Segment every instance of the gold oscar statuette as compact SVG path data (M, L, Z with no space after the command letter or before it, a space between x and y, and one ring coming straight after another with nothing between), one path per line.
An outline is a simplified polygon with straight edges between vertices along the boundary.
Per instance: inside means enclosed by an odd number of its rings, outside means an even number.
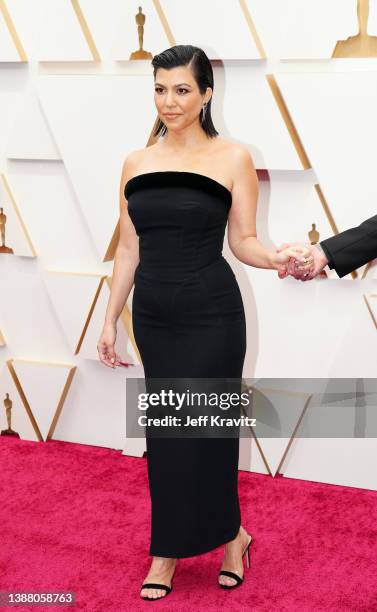
M142 13L142 8L140 5L138 8L138 12L135 17L137 25L139 44L139 49L131 53L130 58L132 60L137 60L141 59L143 60L148 59L152 59L153 57L152 53L148 52L143 49L144 27L146 17L144 13Z
M317 243L319 239L319 233L316 229L316 224L314 223L312 223L312 229L308 234L310 241L311 244L313 245Z
M11 423L12 402L11 398L10 400L9 393L6 393L6 397L4 400L4 405L6 413L6 416L8 427L7 429L1 431L1 436L11 436L15 437L20 438L19 434L11 429Z
M5 229L7 217L3 211L3 209L1 206L0 211L0 224L1 238L0 253L13 254L13 249L10 248L5 246Z
M377 36L372 36L368 35L367 28L369 13L369 0L358 0L357 5L357 12L359 28L359 31L357 35L349 37L345 40L338 41L334 49L332 56L334 58L352 58L373 57L377 57Z

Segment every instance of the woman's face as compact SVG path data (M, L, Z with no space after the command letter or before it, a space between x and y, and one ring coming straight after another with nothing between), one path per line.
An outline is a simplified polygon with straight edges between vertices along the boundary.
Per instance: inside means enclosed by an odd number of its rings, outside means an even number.
M207 88L206 94L201 94L191 71L187 66L180 66L167 70L162 68L158 68L156 75L154 86L155 90L154 97L156 107L160 118L169 130L179 130L186 127L199 119L199 114L204 103L209 101L212 92L211 88Z

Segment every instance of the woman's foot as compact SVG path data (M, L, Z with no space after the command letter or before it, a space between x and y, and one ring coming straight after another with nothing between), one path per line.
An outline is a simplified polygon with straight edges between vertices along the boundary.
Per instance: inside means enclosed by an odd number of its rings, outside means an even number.
M243 570L244 572L242 555L250 539L250 534L248 534L242 526L241 526L236 537L225 545L225 553L221 570L226 570L231 571L243 578ZM236 585L236 580L230 577L222 575L219 575L218 580L220 584L231 586Z
M153 557L152 563L149 571L143 583L143 584L150 583L161 583L171 587L171 580L175 570L177 559L173 558L157 557ZM149 588L145 588L141 587L140 596L145 597L153 598L157 599L161 597L166 596L167 592L165 589Z

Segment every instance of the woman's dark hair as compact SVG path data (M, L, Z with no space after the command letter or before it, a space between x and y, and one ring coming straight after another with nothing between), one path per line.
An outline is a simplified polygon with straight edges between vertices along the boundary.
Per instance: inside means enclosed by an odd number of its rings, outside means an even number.
M153 57L152 62L154 79L156 78L157 68L169 69L180 66L189 66L198 85L200 93L205 94L207 86L214 90L214 83L212 66L206 54L201 48L190 45L177 45L167 49ZM212 96L207 104L204 121L202 121L202 116L203 110L201 110L199 117L201 126L209 137L213 137L219 135L213 124L211 114L211 108ZM158 121L152 136L162 136L166 133L167 129L166 125L158 117Z

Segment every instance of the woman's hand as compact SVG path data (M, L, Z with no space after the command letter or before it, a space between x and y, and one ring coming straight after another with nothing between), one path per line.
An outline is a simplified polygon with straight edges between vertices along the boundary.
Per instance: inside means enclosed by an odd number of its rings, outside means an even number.
M300 270L304 270L309 275L313 269L313 257L309 248L303 245L291 246L284 248L283 244L279 251L271 254L271 263L274 269L278 270L278 274L281 279L288 275L292 265L296 262Z
M102 331L97 347L98 352L100 360L104 364L109 367L114 368L116 367L116 362L120 360L120 356L115 353L115 342L117 333L116 324L106 323Z

